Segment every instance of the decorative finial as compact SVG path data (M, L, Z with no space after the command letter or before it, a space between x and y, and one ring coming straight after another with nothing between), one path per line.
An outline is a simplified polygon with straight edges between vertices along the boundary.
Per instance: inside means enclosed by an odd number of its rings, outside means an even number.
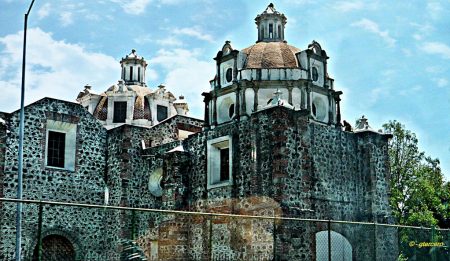
M133 49L131 50L132 54L135 54L137 52L135 51L137 50Z

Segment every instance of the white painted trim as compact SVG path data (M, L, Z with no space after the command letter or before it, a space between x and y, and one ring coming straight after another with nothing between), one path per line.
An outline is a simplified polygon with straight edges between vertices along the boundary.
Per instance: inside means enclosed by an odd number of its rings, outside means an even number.
M215 139L209 140L207 142L207 189L217 188L220 187L232 185L232 157L233 153L232 146L232 137L229 135L223 136ZM224 148L229 148L229 180L225 181L213 183L214 178L218 175L220 176L220 155L219 150ZM216 158L219 157L219 159Z
M45 165L47 168L58 169L63 169L73 171L75 170L76 141L77 125L72 123L63 122L59 121L47 120L46 140L45 145L46 143L45 150ZM53 166L48 166L47 163L48 145L48 141L49 131L64 133L66 134L65 139L65 148L64 157L65 155L64 164L64 168L61 168Z

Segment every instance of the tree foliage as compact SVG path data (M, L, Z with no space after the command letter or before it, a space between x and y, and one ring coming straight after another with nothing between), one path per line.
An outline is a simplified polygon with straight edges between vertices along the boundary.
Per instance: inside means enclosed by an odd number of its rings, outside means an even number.
M448 228L450 224L450 210L448 205L450 197L450 184L445 182L440 167L440 163L438 159L433 159L426 156L424 152L420 151L418 145L418 140L415 134L409 130L405 129L404 125L396 121L391 121L383 125L384 131L392 134L393 136L389 143L389 152L391 172L391 180L390 184L391 190L390 202L394 215L400 224L420 226L437 226Z

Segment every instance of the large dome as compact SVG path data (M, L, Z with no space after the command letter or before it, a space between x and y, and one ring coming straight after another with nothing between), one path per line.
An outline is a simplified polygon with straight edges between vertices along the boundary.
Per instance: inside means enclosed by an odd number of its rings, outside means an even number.
M251 69L254 68L254 69L285 68L295 68L299 67L295 54L301 50L284 42L259 42L241 51L247 54L247 58L243 68Z

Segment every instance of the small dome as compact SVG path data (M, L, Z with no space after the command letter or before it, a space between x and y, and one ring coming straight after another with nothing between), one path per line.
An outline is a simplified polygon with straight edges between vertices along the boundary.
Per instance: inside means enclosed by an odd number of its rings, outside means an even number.
M297 59L295 55L297 53L301 50L284 42L259 42L241 51L247 54L247 58L245 63L244 68L251 69L260 69L283 68L295 68L299 67Z

